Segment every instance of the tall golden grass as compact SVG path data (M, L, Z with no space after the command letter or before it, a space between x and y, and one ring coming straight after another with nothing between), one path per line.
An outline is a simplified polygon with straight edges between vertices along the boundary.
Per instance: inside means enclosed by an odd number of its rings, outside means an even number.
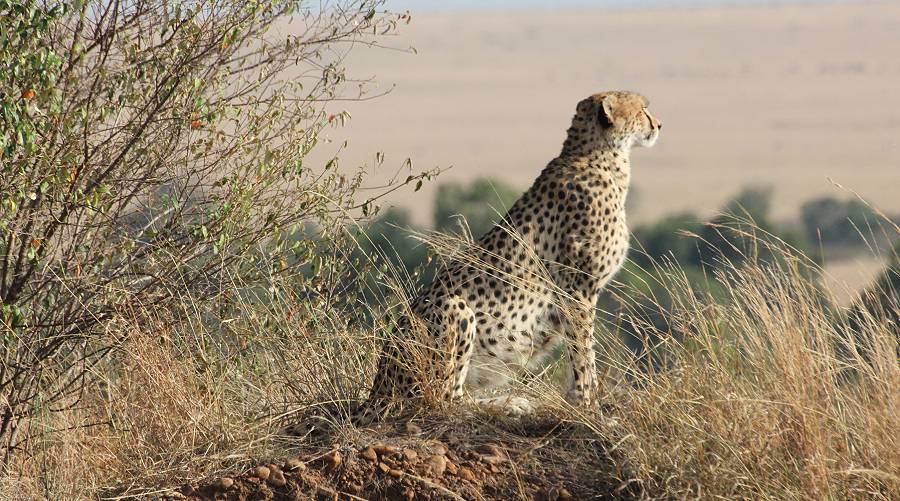
M900 309L894 301L888 311L871 311L852 324L806 272L807 262L782 248L782 260L738 266L725 263L707 277L725 294L716 301L674 265L661 265L650 274L673 298L670 333L662 333L648 349L656 363L649 364L614 335L598 330L598 362L603 379L597 412L578 411L563 403L552 366L529 385L518 387L556 419L577 423L600 442L614 444L617 472L623 484L639 484L650 498L757 499L900 499L900 365L898 361L898 325L890 323ZM219 322L209 322L204 313L209 308L186 300L178 322L159 312L154 328L138 327L124 319L114 328L135 330L95 373L86 399L77 407L30 424L34 438L1 480L0 497L9 499L116 497L141 493L241 468L307 445L278 436L279 427L304 415L331 420L337 425L335 440L353 440L357 432L346 424L346 412L365 395L380 340L391 327L386 311L404 312L411 279L395 271L383 277L391 293L368 327L360 327L326 302L312 304L293 293L290 284L272 280L270 302L246 301ZM453 250L452 237L427 236L436 249ZM576 460L582 449L575 440L558 454ZM452 418L456 405L430 412L429 419ZM485 417L476 409L469 419Z

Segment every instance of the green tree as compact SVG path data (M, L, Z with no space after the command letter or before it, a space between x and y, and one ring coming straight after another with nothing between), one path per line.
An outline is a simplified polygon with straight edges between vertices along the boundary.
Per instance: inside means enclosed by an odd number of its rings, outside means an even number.
M771 199L774 193L774 189L770 186L764 185L762 186L749 186L742 189L733 199L726 203L722 211L729 214L744 215L755 220L766 221L771 207Z
M633 242L629 256L632 261L643 268L648 269L655 263L668 259L683 265L689 265L695 259L697 244L696 238L691 236L701 232L702 226L699 217L691 213L681 213L666 217L654 223L636 226L632 233Z
M868 225L880 220L869 206L857 199L842 201L836 198L827 196L811 200L803 204L801 211L801 218L806 235L810 241L827 245L863 245Z
M463 217L472 234L476 238L484 234L498 221L521 194L522 192L499 180L487 178L479 178L466 185L456 182L441 184L438 188L435 200L434 215L434 226L439 231L453 231L457 229L459 220L457 216Z
M413 237L412 232L421 232L423 228L418 228L413 224L408 210L395 207L391 207L365 227L364 238L360 239L360 248L369 256L377 254L396 266L402 266L407 272L411 273L426 261L427 254L427 247Z
M656 345L661 336L676 334L673 315L673 305L682 299L680 290L688 289L702 294L703 300L722 301L725 296L719 282L710 279L709 270L731 269L749 262L778 265L789 255L797 253L809 256L810 247L803 234L782 227L769 219L772 191L769 187L748 187L723 206L722 214L704 223L691 213L674 214L654 223L637 226L633 231L633 242L628 264L618 273L613 284L601 297L600 308L617 314L604 319L616 319L610 328L616 331L636 353L649 353L649 347ZM799 263L811 276L815 273L802 258ZM653 359L648 361L658 365L661 360Z
M771 204L772 189L768 187L748 187L743 190L733 199L726 204L721 215L715 217L706 224L699 233L699 240L692 263L696 265L718 267L723 260L736 265L749 260L762 263L770 262L785 255L780 249L786 245L796 252L819 262L822 258L812 251L813 247L801 232L791 230L775 223L768 217Z

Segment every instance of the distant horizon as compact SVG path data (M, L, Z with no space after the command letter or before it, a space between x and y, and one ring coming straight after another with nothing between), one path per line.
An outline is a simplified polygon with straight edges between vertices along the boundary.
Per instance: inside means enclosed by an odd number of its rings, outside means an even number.
M769 5L773 6L807 4L862 3L878 3L873 0L387 0L386 7L391 11L445 12L490 11L544 9L553 10L575 8L613 8L617 9L664 8L730 7L746 5Z

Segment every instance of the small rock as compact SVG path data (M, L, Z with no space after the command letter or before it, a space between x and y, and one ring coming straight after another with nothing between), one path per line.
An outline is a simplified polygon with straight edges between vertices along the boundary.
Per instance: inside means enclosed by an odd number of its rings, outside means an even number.
M476 482L476 477L473 471L467 467L459 467L458 474L459 478L472 482Z
M282 471L278 470L272 471L269 479L269 483L275 486L280 487L286 485L287 481Z
M335 469L339 467L342 462L342 458L341 454L337 451L331 452L322 457L325 461L327 466L331 469Z
M386 473L390 471L391 469L388 465L382 462L381 462L379 463L378 464L378 468L384 473Z
M389 445L381 444L376 444L372 447L375 452L379 455L391 454L396 452L397 448L393 446Z
M301 472L306 470L306 465L303 461L298 458L292 458L285 462L284 468L289 471L301 471Z
M479 453L483 455L493 456L497 456L502 457L503 453L501 449L495 444L484 444L479 446L476 450Z
M481 461L492 466L499 464L505 461L505 458L498 456L487 456L483 455L479 457Z
M404 490L403 494L406 499L412 501L415 497L415 493L414 489L408 487Z
M540 498L549 501L568 501L574 498L572 495L567 489L559 487L552 487L544 489L539 493L543 496Z
M271 463L266 466L273 472L275 471L279 471L281 468L277 465L273 463Z
M337 493L333 490L325 486L317 486L316 493L317 497L332 499L337 499Z
M346 486L347 491L351 494L356 495L362 493L363 487L361 484L353 483L351 483Z
M435 477L439 477L443 475L448 466L448 463L446 459L443 455L434 455L428 460L428 464L432 472Z
M252 470L251 474L261 480L267 480L269 477L271 472L269 468L265 466L258 466Z
M446 468L448 472L454 475L458 475L458 468L456 464L451 461L446 461Z
M391 469L387 472L391 477L398 478L402 478L404 476L404 472L402 470L396 469Z
M407 422L404 427L407 434L411 436L417 436L422 434L422 429L418 426L410 422Z
M372 447L366 447L360 454L360 456L372 462L375 462L379 459L375 451Z
M431 442L427 444L428 450L433 454L447 455L447 446L440 442Z
M221 477L214 482L213 486L218 490L226 490L230 488L234 485L234 480L229 477Z
M418 455L416 451L411 449L405 449L401 452L406 460L411 462L416 460L418 457Z

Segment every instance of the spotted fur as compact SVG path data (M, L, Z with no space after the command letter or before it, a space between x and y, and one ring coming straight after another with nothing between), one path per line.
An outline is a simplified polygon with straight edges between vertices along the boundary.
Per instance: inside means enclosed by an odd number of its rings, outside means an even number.
M647 98L631 92L604 92L579 101L560 155L549 163L526 193L510 209L501 222L449 262L411 304L411 317L420 320L428 355L413 358L408 344L414 324L407 320L399 328L397 334L385 344L369 399L352 417L356 424L365 424L386 415L393 403L424 395L422 363L429 367L423 372L438 381L438 398L452 399L463 395L465 388L480 390L502 386L524 369L535 369L563 341L571 368L566 399L575 405L589 408L597 381L593 343L594 306L602 289L624 262L629 239L624 210L630 176L630 151L633 146L653 146L662 124L647 112ZM529 403L518 396L482 399L481 403L515 414L530 411Z

